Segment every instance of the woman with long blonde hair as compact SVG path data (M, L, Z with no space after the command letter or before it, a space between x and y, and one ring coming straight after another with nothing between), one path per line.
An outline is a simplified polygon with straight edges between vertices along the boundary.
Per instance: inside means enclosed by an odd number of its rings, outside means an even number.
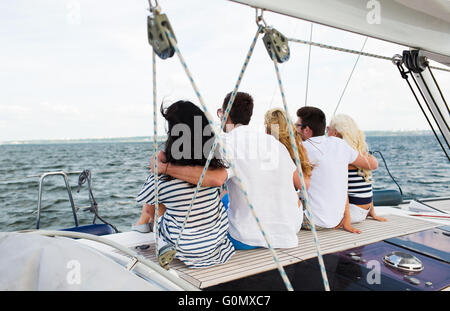
M363 221L369 215L376 220L381 221L386 221L386 219L381 217L376 216L373 204L372 179L372 174L370 169L359 169L349 164L348 187L348 198L351 223ZM330 122L330 124L327 128L328 136L334 136L344 140L353 148L358 151L360 155L366 157L370 152L363 133L358 127L355 121L349 116L344 114L340 114L334 116ZM370 168L370 162L368 159L369 166Z
M266 112L264 117L265 123L266 133L270 134L279 140L287 149L293 161L295 161L294 151L291 144L289 132L288 123L284 110L278 108L274 108ZM309 160L306 150L303 146L301 137L293 126L292 130L295 136L296 145L299 152L299 158L301 163L301 167L304 177L307 189L309 187L309 183L313 167Z

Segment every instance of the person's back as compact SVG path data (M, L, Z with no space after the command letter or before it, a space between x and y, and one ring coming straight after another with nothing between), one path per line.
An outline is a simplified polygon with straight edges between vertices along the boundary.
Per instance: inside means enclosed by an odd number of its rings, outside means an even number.
M174 255L190 267L201 268L226 263L234 253L233 245L227 236L228 222L227 213L220 199L219 188L215 186L199 188L197 195L191 206L191 202L196 188L194 184L163 173L158 182L159 224L158 237L159 261L162 267L167 267ZM208 156L203 152L208 143L215 138L212 132L208 131L209 123L203 112L191 102L185 101L179 101L169 106L165 111L161 106L161 112L168 125L167 138L164 145L164 165L167 167L159 172L167 172L168 165L177 165L181 167L190 167L196 165L205 165ZM156 191L154 173L148 177L137 198L137 202L143 203L143 211L136 227L154 221L155 217ZM218 158L214 157L209 164L212 168L225 170L226 165ZM188 219L186 220L190 206L191 208ZM182 230L185 221L185 226Z
M335 137L317 136L319 137L312 137L305 141L304 145L308 153L309 158L314 167L311 178L308 194L313 211L313 220L315 224L325 228L332 228L338 225L343 218L347 196L348 172L348 164L353 162L357 156L357 152L354 150L344 141Z
M183 232L180 231L185 220L196 186L178 179L170 179L165 175L160 175L158 197L159 204L164 204L165 213L159 218L159 238L164 240L164 244L168 243L174 246L181 233L176 257L190 267L195 268L202 268L224 263L234 254L234 249L227 236L228 223L227 214L219 196L219 187L201 187L193 203L189 218ZM150 174L137 197L139 203L155 204L155 192L154 175Z
M293 184L293 175L296 170L296 166L292 161L286 148L272 136L264 133L246 125L242 125L235 128L229 133L225 135L225 143L234 165L237 173L244 185L251 203L268 237L271 244L274 248L289 248L297 246L298 242L296 235L300 228L304 214L298 206L298 197ZM228 169L228 179L226 183L230 199L228 211L229 221L229 233L233 239L248 245L268 247L266 242L251 211L246 199L238 185L237 177L233 175L232 170Z
M348 197L350 217L351 223L355 223L360 222L366 219L368 215L379 221L386 221L386 218L380 217L376 215L373 204L372 177L372 170L376 167L371 165L371 169L361 169L349 164L348 171ZM353 148L358 151L360 155L367 155L369 152L369 147L366 141L364 133L360 130L356 122L351 116L344 114L338 114L333 117L328 127L328 136L333 136L344 140ZM368 163L372 162L378 162L374 159Z
M310 202L313 221L320 228L336 228L341 227L349 232L360 233L358 229L352 227L350 223L350 217L347 204L348 168L350 164L358 168L366 169L370 167L370 161L374 167L377 166L376 159L361 155L343 140L335 137L325 137L326 118L324 113L317 107L306 106L299 109L297 112L298 119L296 125L296 129L302 138L310 160L314 166L308 191ZM304 222L303 226L308 229L311 223Z
M249 124L253 109L253 99L249 94L238 92L226 121L224 139L227 151L227 157L231 157L232 162L236 167L237 174L242 181L251 203L268 237L272 247L279 248L288 248L298 246L297 234L300 228L303 217L302 211L298 207L298 197L294 187L294 174L296 168L286 148L272 136L250 128ZM202 178L202 186L221 186L227 181L228 194L230 202L228 210L229 218L229 237L236 249L248 249L268 246L244 195L236 182L238 177L233 175L233 169L216 170L209 169L203 176L203 166L189 166L167 165L162 168L167 175L196 184ZM218 110L218 115L221 119L230 99L231 93L225 97L222 108ZM158 162L160 166L165 164Z

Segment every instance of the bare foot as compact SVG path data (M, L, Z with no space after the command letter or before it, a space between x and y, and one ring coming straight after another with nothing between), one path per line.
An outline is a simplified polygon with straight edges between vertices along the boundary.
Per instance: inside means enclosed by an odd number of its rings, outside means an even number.
M347 231L351 233L355 233L360 234L361 232L361 231L355 228L349 224L343 224L343 226L342 226L345 231Z
M351 224L344 224L342 220L341 223L337 225L334 229L342 229L351 233L355 233L360 234L361 232L361 231L351 226Z
M373 219L381 222L384 222L389 221L387 219L382 217L376 216L371 216Z
M384 222L389 221L385 218L377 216L373 208L372 208L369 213L369 216L373 218L373 219L381 222Z

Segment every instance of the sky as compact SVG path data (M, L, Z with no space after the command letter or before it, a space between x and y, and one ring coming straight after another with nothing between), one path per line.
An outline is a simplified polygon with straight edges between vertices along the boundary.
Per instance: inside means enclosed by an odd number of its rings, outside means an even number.
M8 0L0 2L0 141L146 136L153 135L152 84L152 50L147 39L148 0L42 0L36 1ZM212 115L221 104L225 95L233 89L256 29L254 8L223 0L159 0L163 13L167 14L177 37L179 47ZM361 57L337 112L351 115L363 131L381 130L386 131L427 130L428 126L405 82L400 77L397 69L391 62L365 57ZM311 47L308 97L306 104L321 108L330 119L356 60L356 55ZM252 124L263 124L263 115L270 108L281 107L282 103L273 65L260 38L239 89L251 94L255 101ZM295 111L305 104L308 46L290 42L290 61L280 65L281 73L290 114L295 117ZM163 102L167 105L181 99L199 103L176 56L167 60L157 59L157 83L158 103ZM365 37L320 25L313 24L313 41L358 50L362 47ZM264 12L265 21L288 37L308 40L312 23L268 12ZM369 38L363 51L388 56L403 52L405 47ZM450 97L450 73L434 71L446 99ZM159 135L164 133L163 119L159 114Z

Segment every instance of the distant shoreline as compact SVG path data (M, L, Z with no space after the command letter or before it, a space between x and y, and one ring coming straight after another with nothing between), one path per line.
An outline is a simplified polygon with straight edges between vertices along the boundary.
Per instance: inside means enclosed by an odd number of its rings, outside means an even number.
M58 139L28 140L6 141L0 141L0 145L16 145L39 144L69 144L92 143L116 143L149 142L149 143L153 142L153 137L149 136L139 136L135 137L125 137L103 138L92 138L70 139ZM423 130L421 131L365 131L364 133L367 137L388 136L426 136L433 135L433 132L430 130ZM158 136L158 141L165 141L165 136Z

